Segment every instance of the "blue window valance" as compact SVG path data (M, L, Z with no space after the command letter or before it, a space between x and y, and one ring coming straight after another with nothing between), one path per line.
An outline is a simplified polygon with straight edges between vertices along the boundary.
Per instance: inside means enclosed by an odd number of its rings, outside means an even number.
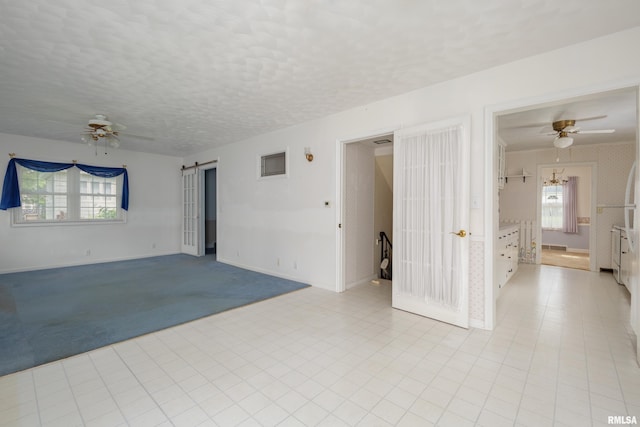
M16 158L12 158L9 163L5 174L0 203L0 209L4 210L21 206L18 178L16 167L16 163L26 168L42 172L58 172L75 166L81 170L92 175L105 178L109 178L123 175L123 186L121 202L121 208L128 211L128 201L129 197L128 182L128 174L126 168L99 167L75 163L58 163Z

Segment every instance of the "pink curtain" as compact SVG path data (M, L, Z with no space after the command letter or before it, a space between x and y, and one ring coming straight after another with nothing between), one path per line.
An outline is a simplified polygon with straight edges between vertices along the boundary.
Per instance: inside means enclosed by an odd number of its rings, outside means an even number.
M568 233L578 233L577 214L577 177L575 176L568 177L568 181L563 184L563 232Z

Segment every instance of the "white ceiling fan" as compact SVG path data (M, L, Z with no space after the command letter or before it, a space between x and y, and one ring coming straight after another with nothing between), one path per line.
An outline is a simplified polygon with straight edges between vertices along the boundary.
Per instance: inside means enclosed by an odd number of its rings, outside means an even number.
M576 120L570 119L572 120L560 120L552 122L553 132L545 133L550 136L556 136L553 143L556 148L567 148L573 144L573 135L582 134L606 134L615 132L615 129L587 130L581 130L580 127L576 126ZM588 120L589 119L584 119L581 121Z
M96 144L103 141L114 148L118 148L120 145L120 135L124 136L142 139L153 140L153 138L145 136L120 133L128 128L126 126L118 123L111 122L105 114L96 114L93 118L88 121L87 128L84 129L84 133L81 140L90 145Z
M82 140L90 145L97 143L103 140L113 147L117 149L120 145L120 141L118 137L120 130L126 129L126 127L119 124L115 124L108 120L107 115L96 114L94 118L90 119L82 137Z

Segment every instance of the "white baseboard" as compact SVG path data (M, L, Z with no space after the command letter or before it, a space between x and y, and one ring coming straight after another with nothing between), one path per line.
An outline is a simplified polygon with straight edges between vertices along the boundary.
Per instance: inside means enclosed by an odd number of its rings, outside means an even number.
M218 262L247 270L285 279L307 284L311 286L331 291L336 293L335 285L332 287L325 285L316 283L312 283L301 278L288 275L275 271L265 269L257 267L251 266L236 262L223 258L217 257Z
M350 289L359 285L367 283L370 283L372 280L377 279L377 275L374 274L367 278L362 279L358 281L348 284L346 284L346 289Z
M98 259L93 259L89 257L80 262L56 263L44 265L20 267L21 268L13 268L0 270L0 274L14 273L43 270L48 269L70 267L113 262L124 261L148 258L160 256L179 254L181 252L170 251L165 252L157 252L146 254L141 254L133 256L123 257L117 257Z
M591 250L587 249L569 248L568 246L567 251L567 252L582 253L589 254Z
M278 272L257 267L250 266L240 263L232 261L222 258L217 258L217 261L226 264L230 265L247 270L269 275L289 280L300 281L300 279L295 277L284 274Z
M473 328L480 329L486 329L484 321L475 319L469 319L469 326Z
M563 248L567 252L580 253L584 253L589 254L591 250L587 249L572 248L562 245L558 245L542 244L542 250L546 249L550 246L554 249L559 248Z

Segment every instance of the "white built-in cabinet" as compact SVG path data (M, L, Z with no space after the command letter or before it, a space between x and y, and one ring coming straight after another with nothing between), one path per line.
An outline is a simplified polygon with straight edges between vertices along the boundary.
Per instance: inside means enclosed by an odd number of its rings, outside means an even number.
M505 225L500 227L496 242L495 250L496 254L496 271L495 276L498 283L498 288L502 288L515 273L518 268L519 240L519 225Z
M626 229L621 226L614 226L611 232L611 246L612 250L611 259L611 263L614 277L619 284L624 284L631 294L631 267L633 259L630 249Z
M621 256L620 257L620 273L622 284L624 284L628 291L631 293L631 276L632 254L630 250L629 245L628 239L624 231L621 238L620 249Z
M495 268L495 277L497 281L498 288L502 288L515 273L518 268L519 244L519 225L514 225L510 224L500 226L498 234L495 244L495 255L496 259ZM498 189L502 190L507 182L506 169L505 144L502 141L498 141L497 148L497 163ZM523 170L523 176L525 175Z

